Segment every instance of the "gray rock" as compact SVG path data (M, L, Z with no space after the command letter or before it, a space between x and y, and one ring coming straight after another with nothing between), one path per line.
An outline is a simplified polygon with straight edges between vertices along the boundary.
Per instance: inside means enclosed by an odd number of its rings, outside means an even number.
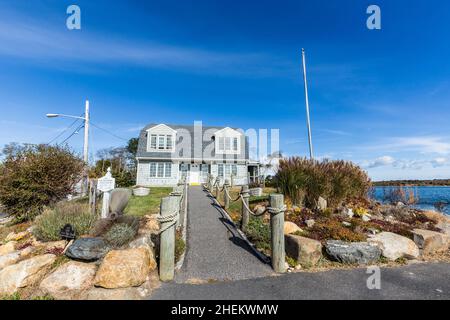
M102 238L80 238L73 242L73 244L68 247L65 254L67 257L78 260L87 261L94 261L104 257L109 250L110 249Z
M371 216L369 214L365 214L362 216L362 220L365 222L367 222L371 221Z
M305 222L308 228L312 228L314 226L315 222L315 220L313 219L308 219L310 220L306 220Z
M325 210L327 207L327 200L321 197L319 197L317 201L317 209L321 210Z
M122 188L116 188L118 189L114 189L111 193L110 208L110 216L113 217L117 217L123 215L124 210L128 204L130 197L131 199L132 192L130 189Z
M352 224L346 221L344 221L343 220L342 225L346 227L350 227Z
M370 244L366 242L346 242L338 240L328 240L325 245L326 252L332 259L338 261L342 263L357 264L366 264L373 263L379 260L381 255L381 250L378 246Z

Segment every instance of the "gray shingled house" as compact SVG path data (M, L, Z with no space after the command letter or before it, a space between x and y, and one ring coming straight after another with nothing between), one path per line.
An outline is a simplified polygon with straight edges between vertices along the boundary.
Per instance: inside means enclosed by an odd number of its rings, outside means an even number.
M242 131L228 127L204 127L199 122L191 126L183 125L149 124L140 133L137 156L137 185L146 186L174 186L185 176L188 182L193 185L207 182L207 178L210 173L214 179L218 176L222 183L227 179L238 185L246 184L257 179L259 166L258 162L249 160L248 140Z

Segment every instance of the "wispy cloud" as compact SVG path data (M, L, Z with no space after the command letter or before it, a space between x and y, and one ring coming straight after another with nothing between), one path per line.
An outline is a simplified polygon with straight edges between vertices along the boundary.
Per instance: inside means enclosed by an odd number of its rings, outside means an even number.
M363 167L368 168L373 168L390 165L394 163L395 161L395 159L393 157L389 156L383 156L370 161L364 161L362 164Z
M367 169L371 169L390 166L397 169L407 170L408 169L416 170L420 170L426 167L431 167L435 168L439 167L450 166L450 161L448 158L440 157L432 159L395 159L390 156L383 156L372 160L365 160L360 163L361 166Z
M199 73L230 74L258 76L270 76L284 74L288 69L287 64L278 58L261 53L255 52L242 53L238 52L223 52L211 49L177 46L145 40L139 41L131 41L109 35L97 34L82 30L77 33L62 29L56 29L43 23L26 19L17 18L13 20L0 19L0 55L47 63L56 67L57 63L71 61L96 64L96 66L104 64L124 64L155 68L175 69Z
M374 150L394 151L397 152L406 151L410 151L417 152L421 154L438 154L443 155L450 154L450 143L448 138L436 136L412 136L410 137L402 137L390 138L385 141L386 142L378 143L375 145L364 147L365 149Z

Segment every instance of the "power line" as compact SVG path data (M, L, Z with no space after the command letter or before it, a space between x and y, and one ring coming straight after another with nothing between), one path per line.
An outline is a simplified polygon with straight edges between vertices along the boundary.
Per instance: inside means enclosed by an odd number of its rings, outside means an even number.
M55 141L70 129L74 124L80 120L81 119L77 119L75 120L67 127L60 133L54 138L47 143L48 145Z
M123 137L118 136L110 131L101 127L100 127L97 125L91 122L90 123L90 124L98 129L99 129L118 139L125 141L128 141L128 139L122 138Z
M60 143L63 144L70 139L73 135L77 134L80 129L84 127L84 124L82 124L71 133L73 134L71 134L62 142Z

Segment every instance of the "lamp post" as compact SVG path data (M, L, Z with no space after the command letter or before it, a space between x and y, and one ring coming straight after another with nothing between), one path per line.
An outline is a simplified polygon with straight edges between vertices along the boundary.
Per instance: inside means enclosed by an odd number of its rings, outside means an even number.
M84 116L85 117L62 114L56 114L50 113L45 115L49 118L64 117L69 118L80 119L84 121L84 136L83 157L83 161L85 162L85 166L89 165L88 164L88 154L89 132L89 123L90 119L89 112L89 102L90 101L86 100L85 107L85 112ZM87 176L86 172L83 177L82 192L83 195L86 195L87 191L86 185L84 184L87 184Z

